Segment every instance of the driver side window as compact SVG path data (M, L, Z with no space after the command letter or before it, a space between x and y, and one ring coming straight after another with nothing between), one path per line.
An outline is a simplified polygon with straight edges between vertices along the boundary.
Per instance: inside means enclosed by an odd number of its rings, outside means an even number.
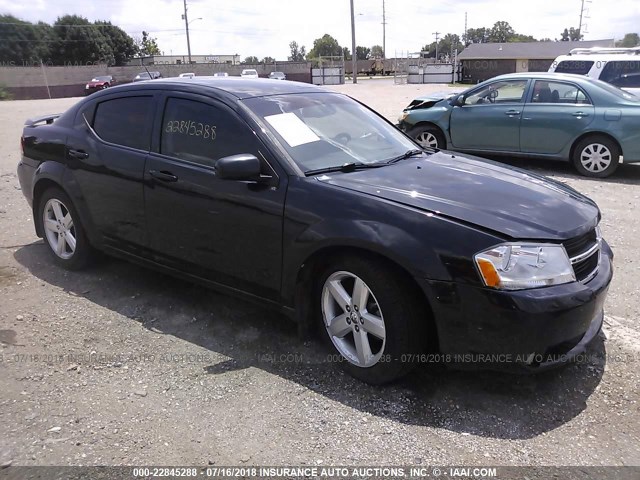
M527 80L505 80L492 83L470 94L465 100L465 105L469 105L513 103L522 103L524 100L524 95L527 84Z

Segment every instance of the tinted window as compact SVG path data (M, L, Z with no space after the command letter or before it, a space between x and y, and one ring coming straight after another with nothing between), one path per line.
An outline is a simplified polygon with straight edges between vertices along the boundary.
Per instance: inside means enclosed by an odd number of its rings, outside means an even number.
M532 100L533 103L547 103L570 104L589 104L591 103L583 90L574 84L566 83L537 80L534 85Z
M518 103L523 101L524 94L527 84L527 80L506 80L492 83L470 94L465 100L466 105L486 104L495 103Z
M591 68L594 64L594 61L574 60L566 60L560 62L557 66L555 70L556 73L567 73L584 75L588 74Z
M248 125L238 118L233 113L222 108L196 101L174 98L169 98L166 104L163 120L163 125L161 147L161 153L180 159L205 165L213 166L217 159L235 154L249 153L259 157L257 140Z
M143 150L149 150L151 112L152 108L152 96L142 96L140 97L125 97L99 103L97 108L93 127L97 134L105 141L116 144Z
M609 61L604 67L599 79L620 87L640 87L640 59L637 61Z

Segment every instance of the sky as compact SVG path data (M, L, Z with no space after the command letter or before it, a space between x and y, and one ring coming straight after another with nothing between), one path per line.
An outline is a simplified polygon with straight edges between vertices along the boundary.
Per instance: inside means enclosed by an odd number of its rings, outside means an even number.
M256 55L259 59L268 56L284 61L290 53L288 44L293 40L311 50L314 40L327 33L336 38L341 46L351 47L350 0L245 0L233 2L217 0L187 0L192 55L221 55L238 54L243 58ZM578 27L582 0L386 0L386 56L392 57L403 52L416 52L433 41L435 32L464 34L466 11L469 28L488 27L501 20L509 22L516 32L540 38L558 38L565 27ZM53 23L57 17L66 14L77 14L93 20L109 20L134 37L139 37L144 29L156 38L160 49L167 55L187 55L187 45L183 19L184 5L182 0L30 0L26 2L0 0L0 14L11 14L25 20ZM640 0L617 0L614 8L608 0L593 0L587 3L583 31L587 40L610 38L620 39L628 32L640 33ZM382 10L383 0L354 0L356 44L369 47L383 42Z

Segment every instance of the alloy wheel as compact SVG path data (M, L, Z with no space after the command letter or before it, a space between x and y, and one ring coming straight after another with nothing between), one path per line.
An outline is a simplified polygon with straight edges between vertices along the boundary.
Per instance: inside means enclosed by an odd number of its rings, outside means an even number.
M46 202L43 212L43 226L47 240L53 252L60 258L66 260L70 259L75 253L77 242L76 230L69 210L59 199L51 198Z
M323 286L321 298L323 320L329 336L335 347L342 356L351 363L359 367L365 368L374 366L380 359L384 351L386 339L386 332L384 318L378 302L373 293L363 280L354 274L346 271L338 271L329 276Z

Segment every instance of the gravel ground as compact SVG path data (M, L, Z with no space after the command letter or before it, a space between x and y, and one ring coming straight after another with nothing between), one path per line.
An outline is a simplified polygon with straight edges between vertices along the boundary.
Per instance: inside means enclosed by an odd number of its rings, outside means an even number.
M0 465L84 465L187 464L208 465L640 465L640 397L638 391L640 353L638 211L640 204L640 165L623 165L614 178L598 181L579 178L567 165L548 162L510 162L564 181L598 201L603 213L603 232L615 251L616 274L607 300L605 333L578 364L532 377L489 372L455 372L436 366L421 368L399 383L384 387L370 387L342 374L317 341L300 342L295 326L276 313L117 260L105 259L87 271L70 273L51 265L43 244L34 234L31 212L20 191L16 175L21 127L27 117L64 110L78 99L0 102L0 229ZM412 97L448 86L395 86L388 79L337 87L394 120Z

